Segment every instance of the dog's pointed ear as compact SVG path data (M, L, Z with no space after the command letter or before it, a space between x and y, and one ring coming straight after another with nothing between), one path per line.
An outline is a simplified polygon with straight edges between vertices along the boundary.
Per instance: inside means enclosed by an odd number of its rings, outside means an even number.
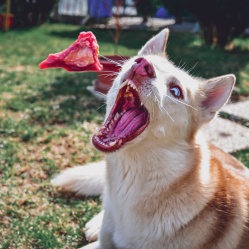
M165 51L167 42L169 35L169 29L165 28L155 36L148 41L141 49L138 53L138 56L141 56L151 54L164 54L165 56Z
M203 83L203 95L200 103L201 111L201 118L203 122L208 122L213 119L218 112L226 103L230 97L236 78L234 75L230 74L214 78L208 80Z

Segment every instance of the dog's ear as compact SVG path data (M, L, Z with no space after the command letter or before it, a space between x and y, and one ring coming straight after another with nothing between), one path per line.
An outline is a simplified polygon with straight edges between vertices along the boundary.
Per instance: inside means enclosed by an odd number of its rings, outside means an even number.
M200 102L201 114L201 118L203 122L207 122L214 118L217 113L228 100L231 94L236 79L234 75L230 74L210 79L204 82L202 88L203 86L203 95Z
M165 28L155 36L148 41L141 49L138 53L138 56L141 56L151 54L164 54L165 56L165 51L168 38L169 34L169 29Z

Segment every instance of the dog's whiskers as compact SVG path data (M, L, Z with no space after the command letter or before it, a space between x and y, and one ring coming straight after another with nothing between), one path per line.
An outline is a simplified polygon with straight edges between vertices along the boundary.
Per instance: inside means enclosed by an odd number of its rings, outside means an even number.
M130 59L128 58L124 58L124 57L120 55L116 55L118 56L122 59L118 62L121 62L122 64L128 61Z
M95 89L95 92L105 97L106 97L106 94L102 93L103 92L97 91Z
M181 66L182 59L179 64L179 68L182 69L184 69L185 65L186 67L187 62L183 62Z
M100 56L106 60L116 65L121 67L122 65L123 64L119 63L118 62L111 59L107 57L100 54L98 55Z
M103 77L108 78L106 77L113 76L115 78L116 75L108 74L103 74Z
M197 61L194 66L188 70L187 71L188 73L192 73L190 72L193 71L197 65L198 63Z
M152 91L150 91L149 94L145 95L148 97L151 95Z
M154 93L154 95L155 99L158 104L159 108L165 112L174 123L174 120L168 112L163 106L158 99Z
M110 71L106 70L102 70L104 71L101 71L101 73L108 73L117 74L118 76L119 72Z
M98 106L97 111L102 108L102 107L106 105L106 103L102 104L99 108ZM98 93L100 93L99 91ZM102 93L101 92L101 94L102 94ZM104 94L103 93L103 95L104 95Z
M173 101L176 102L178 102L193 109L197 111L197 109L192 106L181 101L170 96L166 94L166 98L167 97Z

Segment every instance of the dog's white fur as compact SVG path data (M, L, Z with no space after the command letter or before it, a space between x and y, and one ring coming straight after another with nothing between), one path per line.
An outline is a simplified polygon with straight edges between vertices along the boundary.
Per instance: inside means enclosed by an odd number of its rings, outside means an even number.
M156 75L155 79L147 78L139 79L138 89L140 97L150 114L150 124L142 134L118 151L106 155L106 167L104 162L92 164L67 170L52 180L54 184L84 195L92 195L101 194L104 188L103 211L86 225L86 235L89 241L100 239L83 248L116 249L114 248L133 249L204 249L201 245L210 234L215 222L215 211L211 211L192 227L188 225L195 220L213 197L219 185L219 179L217 174L211 172L210 163L211 157L208 145L200 130L202 125L212 120L218 111L226 102L230 96L235 80L234 75L227 75L211 79L207 81L194 78L172 64L166 57L164 53L169 31L165 29L146 43L144 47L138 52L138 57L143 57L153 64ZM127 78L136 56L124 64L107 96L107 118L116 99L121 84ZM241 226L235 226L237 230L231 229L225 239L220 239L215 246L204 248L227 249L236 248L243 229ZM169 85L172 81L182 87L184 100L175 99L169 92ZM235 225L246 218L246 210L238 209L238 216Z
M98 196L103 193L105 182L105 161L99 161L101 162L91 163L85 166L70 168L65 170L60 174L58 175L51 181L53 185L58 186L62 186L66 190L74 192L79 195L90 196Z

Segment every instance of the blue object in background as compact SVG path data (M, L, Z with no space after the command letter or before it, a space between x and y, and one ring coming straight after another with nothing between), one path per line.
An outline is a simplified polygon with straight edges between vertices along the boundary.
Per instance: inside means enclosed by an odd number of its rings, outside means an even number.
M158 18L166 19L167 18L173 18L173 16L169 14L166 8L162 7L158 8L155 14L155 17Z
M112 11L113 1L111 0L88 0L88 14L93 18L107 18L112 16Z

